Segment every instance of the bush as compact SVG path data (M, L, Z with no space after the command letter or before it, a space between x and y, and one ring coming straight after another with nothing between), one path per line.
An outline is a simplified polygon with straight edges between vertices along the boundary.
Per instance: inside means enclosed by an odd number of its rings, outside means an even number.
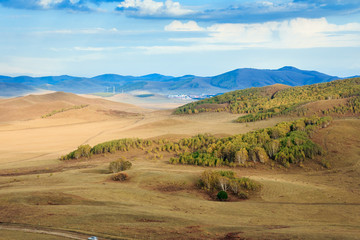
M322 166L325 168L330 169L331 167L331 166L330 162L326 159L322 159L321 162Z
M223 201L228 199L228 195L225 191L222 191L218 192L217 196L218 200Z
M249 198L247 193L243 192L239 192L238 195L239 198L242 199L248 199Z
M220 175L224 177L230 178L232 178L230 179L235 178L235 173L232 171L217 171Z
M91 157L92 153L91 152L91 146L87 144L88 145L81 145L74 151L60 158L61 160L78 159L82 157L86 157L87 158Z
M109 166L109 171L115 173L126 170L130 169L132 165L132 163L123 159L119 159L119 160L111 162Z
M122 172L114 174L111 178L113 181L124 181L128 179L129 178L127 174L128 173Z

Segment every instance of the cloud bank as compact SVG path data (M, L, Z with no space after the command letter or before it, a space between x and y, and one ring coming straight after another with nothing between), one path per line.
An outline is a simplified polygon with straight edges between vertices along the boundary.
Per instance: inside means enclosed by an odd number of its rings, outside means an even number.
M39 10L49 10L53 9L62 10L89 11L94 11L94 5L101 9L102 4L107 3L113 3L115 11L128 17L138 18L153 19L165 18L176 20L213 21L224 23L249 23L273 21L278 21L293 18L318 18L341 14L342 15L360 13L360 4L358 0L281 0L247 1L224 1L224 7L220 8L210 2L206 5L202 5L194 1L191 6L183 6L182 0L0 0L0 5L5 7L26 9Z
M186 38L176 38L170 39L174 42L178 42L177 46L159 46L144 48L152 53L172 53L184 51L225 50L237 50L249 48L295 49L310 48L343 47L360 47L360 23L350 23L341 25L329 23L325 18L312 19L300 18L290 20L276 21L262 23L240 24L239 23L233 24L215 24L203 29L195 22L191 22L191 25L207 33L207 36L194 38L190 37ZM167 31L191 31L192 27L189 27L189 23L183 23L178 21L174 21L163 28Z
M125 0L118 6L117 10L129 17L142 18L174 18L182 20L209 21L213 21L231 23L245 23L281 20L297 17L308 18L317 18L339 14L351 14L360 12L360 6L359 1L353 0L304 0L262 1L238 1L223 8L211 8L211 3L209 8L198 10L197 6L193 6L193 9L182 7L180 2L173 2L169 0L165 2L152 0Z
M88 11L92 10L90 6L91 4L100 5L101 3L112 2L119 2L115 0L0 0L0 4L5 7L22 9L39 10L50 10L55 9L60 10L64 9L65 10Z

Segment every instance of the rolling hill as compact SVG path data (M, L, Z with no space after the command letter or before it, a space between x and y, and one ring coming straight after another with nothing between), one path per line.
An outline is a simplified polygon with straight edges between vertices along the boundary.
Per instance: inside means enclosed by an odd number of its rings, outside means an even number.
M101 120L105 118L118 117L125 114L136 114L147 111L139 107L129 104L114 102L98 98L88 98L79 96L71 93L56 92L54 93L39 95L30 95L23 97L4 99L0 100L0 122L17 121L54 117L59 118L59 117L68 118L81 118L90 121Z
M295 87L278 84L270 86L233 91L215 97L194 102L185 105L175 110L175 114L192 114L201 112L218 111L216 112L227 111L234 113L239 113L248 114L237 119L238 122L251 122L265 119L280 115L294 113L300 116L315 114L360 114L360 78L350 78L350 79L331 81L331 82ZM320 100L322 104L318 104Z
M124 76L113 74L105 74L90 78L80 77L75 77L66 75L60 76L34 77L24 76L14 77L0 76L0 96L18 96L33 92L37 89L68 92L85 94L103 92L114 93L130 92L136 90L146 90L152 92L163 94L215 94L227 92L233 90L271 85L277 83L292 86L298 86L331 81L339 78L314 71L308 71L302 70L292 67L285 67L275 70L264 70L245 68L235 70L215 76L203 77L191 75L187 75L180 77L165 76L160 74L151 74L137 77L131 76Z

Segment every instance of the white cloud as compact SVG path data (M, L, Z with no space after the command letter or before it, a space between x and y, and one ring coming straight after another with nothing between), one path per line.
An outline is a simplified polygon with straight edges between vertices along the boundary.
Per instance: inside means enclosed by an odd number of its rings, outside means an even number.
M180 21L175 20L168 25L164 27L165 31L200 31L204 31L205 29L200 27L195 21L188 21L187 23L183 23Z
M340 25L330 23L324 18L315 19L295 18L297 19L287 20L279 22L269 22L254 24L215 24L205 29L209 36L198 38L186 38L170 39L174 41L191 43L189 47L196 45L210 46L208 50L214 50L213 45L224 46L235 49L244 48L259 48L292 49L305 48L328 47L360 47L360 23L351 23ZM176 22L165 27L165 30L180 28L187 25L186 23ZM218 49L224 49L220 47Z
M45 8L49 8L53 6L62 2L64 1L62 0L40 0L38 3L41 7L47 9Z
M185 15L189 14L193 12L192 10L182 8L179 2L174 2L171 0L166 0L165 4L165 8L167 13L172 16L178 16Z
M133 14L141 16L157 16L161 17L168 16L181 16L193 13L193 11L189 9L186 9L181 6L179 2L174 2L171 0L166 0L166 2L159 2L151 0L126 0L118 5L118 9L131 12Z

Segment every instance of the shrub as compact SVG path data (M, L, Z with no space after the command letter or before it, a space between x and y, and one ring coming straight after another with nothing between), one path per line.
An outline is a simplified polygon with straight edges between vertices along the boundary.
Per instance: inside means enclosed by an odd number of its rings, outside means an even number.
M225 177L230 178L230 179L235 178L235 173L232 171L217 171L221 176Z
M244 177L241 178L237 179L236 179L241 187L246 190L250 190L253 191L258 190L260 186L255 182L248 178Z
M111 162L109 166L109 171L115 173L126 170L131 168L132 164L132 163L121 158L122 159L120 159L116 161Z
M237 194L240 199L248 199L249 198L247 193L243 192L240 192Z
M328 169L332 168L331 167L331 166L330 162L326 159L322 159L321 162L322 166Z
M217 196L218 200L223 201L228 199L228 195L227 192L223 191L219 191L221 192L218 192Z
M122 172L114 174L111 178L113 181L124 181L128 179L129 178L127 174L128 173Z

